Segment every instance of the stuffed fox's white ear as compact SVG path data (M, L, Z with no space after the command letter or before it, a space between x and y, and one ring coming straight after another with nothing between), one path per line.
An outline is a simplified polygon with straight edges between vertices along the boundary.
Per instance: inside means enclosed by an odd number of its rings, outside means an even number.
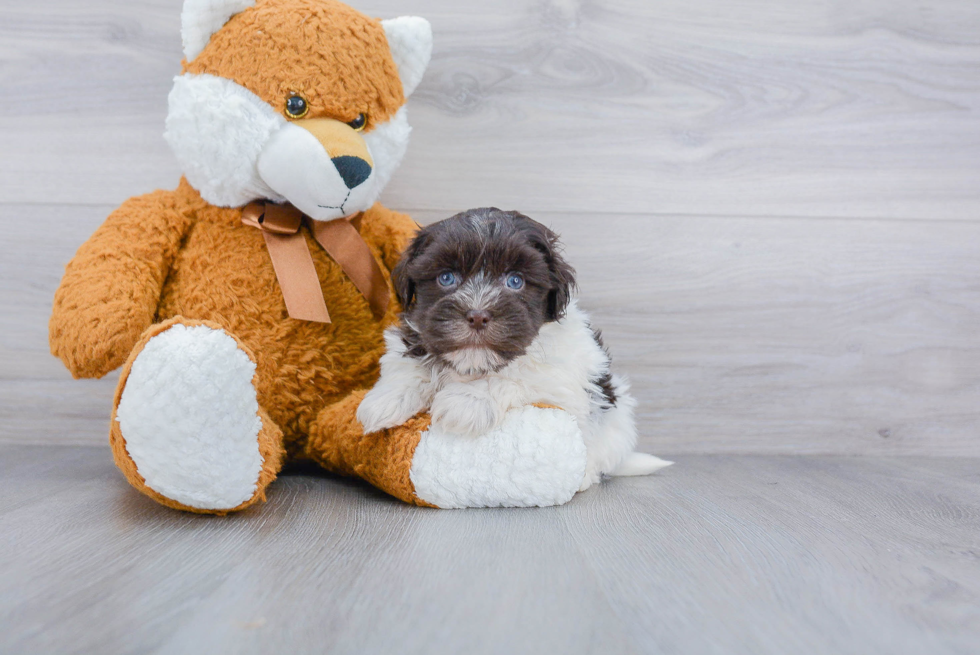
M254 5L256 0L185 0L181 16L183 49L186 60L190 62L202 52L212 35L223 27L232 16Z
M432 27L426 19L414 16L406 16L382 21L391 52L398 69L405 97L410 96L420 82L431 58L432 46Z

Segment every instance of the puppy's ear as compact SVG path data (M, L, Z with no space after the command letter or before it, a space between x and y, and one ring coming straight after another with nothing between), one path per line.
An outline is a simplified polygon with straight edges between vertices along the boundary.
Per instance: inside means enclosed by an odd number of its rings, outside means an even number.
M402 254L400 259L392 271L392 279L397 298L404 310L408 310L414 302L416 285L410 271L413 261L417 259L431 242L432 238L428 229L424 228L413 239Z
M563 257L557 235L545 226L534 222L535 228L531 235L531 240L535 248L542 252L548 265L550 276L550 287L547 298L547 321L556 321L564 317L566 309L576 284L574 270Z
M549 265L551 272L553 286L548 295L548 320L556 321L564 317L567 306L570 301L572 292L575 287L575 271L564 259L560 253L556 251Z

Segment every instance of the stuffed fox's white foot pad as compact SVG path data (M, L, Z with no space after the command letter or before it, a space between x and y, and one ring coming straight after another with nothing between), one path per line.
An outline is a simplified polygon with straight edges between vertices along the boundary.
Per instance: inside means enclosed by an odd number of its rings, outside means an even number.
M561 410L529 406L509 411L499 428L479 437L468 437L444 432L433 426L422 435L414 454L410 477L418 497L440 508L489 507L522 507L559 505L569 501L579 488L586 468L586 450L583 438L574 417Z
M190 507L209 510L231 509L254 497L263 463L257 438L262 427L253 380L255 364L232 337L220 330L204 326L186 326L178 324L151 338L134 361L119 402L116 414L128 453L147 486L160 494Z

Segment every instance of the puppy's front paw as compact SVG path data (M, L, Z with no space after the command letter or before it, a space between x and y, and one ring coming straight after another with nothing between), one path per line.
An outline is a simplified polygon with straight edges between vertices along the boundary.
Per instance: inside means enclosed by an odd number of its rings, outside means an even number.
M415 390L381 386L375 386L365 397L357 409L356 418L362 424L365 434L368 434L400 425L425 409L425 399Z
M477 436L487 433L499 425L504 414L490 398L461 391L444 391L436 395L432 403L431 412L433 423L445 431L466 436Z

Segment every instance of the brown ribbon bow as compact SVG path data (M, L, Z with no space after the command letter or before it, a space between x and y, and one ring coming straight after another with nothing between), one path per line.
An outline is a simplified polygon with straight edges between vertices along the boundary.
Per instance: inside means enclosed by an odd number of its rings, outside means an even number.
M327 323L331 322L311 253L300 228L305 220L313 237L343 271L368 302L375 318L379 321L385 314L389 300L389 289L379 266L358 230L362 214L328 221L320 221L312 219L293 206L263 201L253 201L244 208L242 214L243 224L260 229L265 240L289 315L293 319Z

